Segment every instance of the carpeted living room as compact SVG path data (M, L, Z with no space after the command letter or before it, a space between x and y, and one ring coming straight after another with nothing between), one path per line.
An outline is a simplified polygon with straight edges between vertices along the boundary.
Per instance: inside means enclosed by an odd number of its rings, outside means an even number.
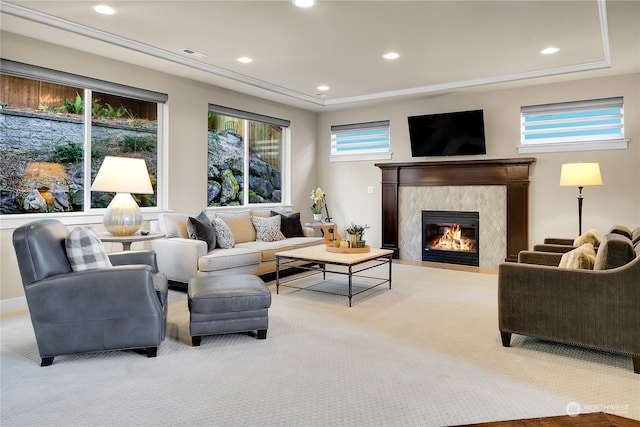
M117 2L0 0L0 423L4 426L247 426L455 426L640 425L640 190L640 50L640 1L611 0L545 1L348 1L298 0Z

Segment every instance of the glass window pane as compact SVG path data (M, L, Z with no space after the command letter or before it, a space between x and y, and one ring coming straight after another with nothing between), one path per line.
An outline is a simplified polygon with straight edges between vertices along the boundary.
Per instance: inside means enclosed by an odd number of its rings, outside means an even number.
M83 115L84 103L82 97L84 89L18 77L0 75L0 191L0 214L21 214L51 212L83 211L84 189L83 175L84 131Z
M208 206L238 206L244 204L243 196L244 186L244 132L245 120L208 112L208 155L207 200Z
M134 198L140 207L149 207L157 205L157 151L158 147L157 138L158 133L157 124L157 103L97 92L93 92L92 97L91 157L92 183L105 156L144 158L154 190L154 194L133 194ZM97 192L93 191L91 195L91 208L106 208L113 197L114 193Z
M278 126L252 121L249 126L249 203L280 203L282 199L281 188L282 188L281 167L282 128Z

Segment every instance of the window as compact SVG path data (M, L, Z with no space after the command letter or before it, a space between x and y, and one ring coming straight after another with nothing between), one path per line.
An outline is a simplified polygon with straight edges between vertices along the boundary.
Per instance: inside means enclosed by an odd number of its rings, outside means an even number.
M560 151L575 151L628 148L624 135L623 97L611 98L521 107L521 143L518 149L518 153L526 153Z
M208 171L207 200L208 206L238 206L252 204L281 204L283 200L283 158L286 129L289 125L289 121L210 104L208 115Z
M154 195L133 195L140 207L156 207L159 142L161 138L159 120L166 95L2 59L0 80L0 164L0 215L86 213L94 209L106 208L115 194L89 191L105 155L144 158L154 187Z
M389 121L374 122L354 124L331 126L331 152L330 161L380 160L391 159L390 146L390 138Z

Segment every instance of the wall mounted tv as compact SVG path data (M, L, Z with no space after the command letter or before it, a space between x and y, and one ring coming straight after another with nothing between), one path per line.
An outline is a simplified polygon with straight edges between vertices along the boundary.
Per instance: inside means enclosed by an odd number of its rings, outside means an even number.
M456 112L408 117L408 122L412 157L433 156L454 156L486 154L484 129L483 110L475 110L471 111Z

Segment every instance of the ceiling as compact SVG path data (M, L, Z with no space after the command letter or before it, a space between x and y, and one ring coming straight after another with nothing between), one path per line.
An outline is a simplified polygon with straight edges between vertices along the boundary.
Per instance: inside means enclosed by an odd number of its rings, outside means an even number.
M505 85L526 85L544 82L640 72L640 1L328 1L318 0L315 6L305 9L295 7L290 0L274 1L102 1L118 10L114 16L98 15L90 7L100 1L12 1L1 1L1 30L128 62L313 111L321 111L416 96ZM543 55L538 52L549 45L561 49L555 55ZM397 60L383 60L382 55L391 50L401 55ZM185 47L206 54L202 59L184 52ZM240 56L250 56L254 61L246 65L236 61ZM325 84L331 88L323 93L316 88Z

